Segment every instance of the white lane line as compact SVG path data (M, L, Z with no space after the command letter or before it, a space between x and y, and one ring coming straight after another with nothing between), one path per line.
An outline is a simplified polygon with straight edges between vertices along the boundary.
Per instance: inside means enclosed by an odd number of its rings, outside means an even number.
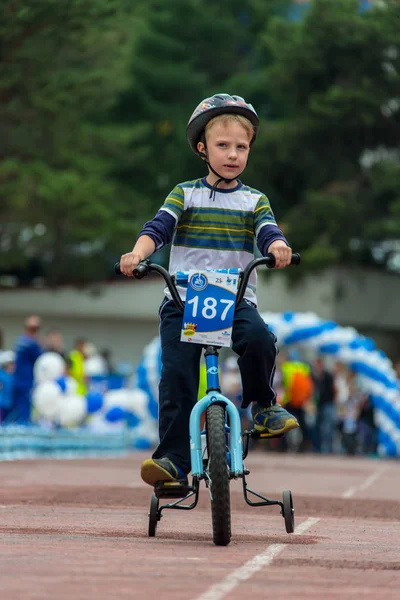
M357 486L353 486L347 489L341 496L343 498L349 498L353 497L355 493L359 491L363 491L367 489L374 483L375 483L380 476L389 470L389 466L388 465L378 470L367 478L364 482Z
M273 559L281 553L288 544L273 544L267 547L265 551L257 555L240 567L229 574L220 582L212 586L203 594L197 597L196 600L221 600L230 592L242 582L247 580L255 573L261 570L263 567L271 565ZM321 519L317 518L308 518L295 529L294 535L301 535L308 529L317 523Z
M351 498L356 492L358 488L354 487L349 487L341 496L341 498Z
M295 528L294 535L301 535L307 530L321 520L319 519L321 518L316 518L310 517L305 521Z

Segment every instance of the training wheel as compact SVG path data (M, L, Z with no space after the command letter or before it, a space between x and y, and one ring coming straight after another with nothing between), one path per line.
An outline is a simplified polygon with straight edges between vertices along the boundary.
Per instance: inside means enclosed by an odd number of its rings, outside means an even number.
M290 490L284 490L283 493L283 499L282 516L284 517L285 523L286 533L294 533L294 512L292 495Z
M157 524L160 519L159 512L158 514L159 501L154 492L151 499L149 515L148 534L149 537L154 537L156 533Z

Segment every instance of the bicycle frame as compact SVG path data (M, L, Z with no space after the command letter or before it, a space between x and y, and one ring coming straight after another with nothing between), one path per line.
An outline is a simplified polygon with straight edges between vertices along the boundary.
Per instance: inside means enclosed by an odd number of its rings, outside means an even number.
M230 400L221 394L218 371L218 352L216 347L212 346L208 346L205 354L207 378L207 394L200 400L196 403L191 412L189 424L191 465L193 476L201 478L203 474L203 462L201 440L201 432L200 419L203 412L207 409L210 404L215 403L224 404L229 417L231 468L231 473L234 478L240 477L243 473L243 458L242 437L240 416L236 407Z

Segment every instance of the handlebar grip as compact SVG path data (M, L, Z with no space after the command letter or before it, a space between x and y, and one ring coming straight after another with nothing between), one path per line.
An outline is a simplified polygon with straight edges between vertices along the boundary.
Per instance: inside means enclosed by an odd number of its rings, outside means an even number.
M275 262L276 260L274 254L270 253L266 254L265 259L269 259L264 263L266 264L268 268L274 268L275 266ZM291 259L291 265L299 265L301 261L301 258L299 253L293 253Z
M146 262L142 262L138 264L138 265L133 271L133 276L137 279L141 279L147 275L149 271L149 264Z
M291 265L299 265L301 261L301 257L299 253L293 253L292 256L291 261Z
M149 270L149 264L145 261L141 263L133 270L132 274L135 278L140 279L144 277L148 274ZM114 266L114 270L115 274L119 275L123 275L122 274L119 261Z

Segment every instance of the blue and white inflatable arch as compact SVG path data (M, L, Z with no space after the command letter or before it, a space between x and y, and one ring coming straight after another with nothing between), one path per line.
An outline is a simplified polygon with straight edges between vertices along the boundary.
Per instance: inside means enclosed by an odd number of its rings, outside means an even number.
M377 349L373 340L361 336L353 327L341 327L336 322L323 320L313 313L292 313L288 312L279 314L273 313L265 313L261 315L277 336L279 345L294 345L310 347L320 354L328 355L345 364L359 376L360 384L365 392L369 394L373 403L376 413L376 419L379 432L378 439L378 450L380 455L387 456L400 456L400 396L397 378L391 362L383 352Z
M317 353L329 356L345 364L358 375L363 390L370 395L376 411L376 419L379 432L378 443L378 451L381 456L400 456L400 395L397 378L391 362L383 352L377 349L373 341L360 335L353 327L342 327L332 321L323 320L314 313L267 313L261 315L277 336L279 345L304 347L311 348ZM141 388L149 395L152 414L157 415L158 386L161 370L161 352L159 338L155 338L144 350L137 374L137 387Z

